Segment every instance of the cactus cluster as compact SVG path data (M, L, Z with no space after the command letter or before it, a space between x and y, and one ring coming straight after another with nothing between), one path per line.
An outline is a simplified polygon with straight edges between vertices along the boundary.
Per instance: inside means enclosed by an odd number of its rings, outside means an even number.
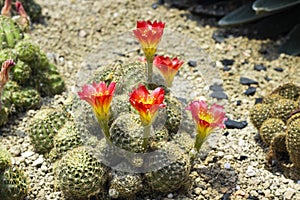
M278 161L284 172L289 177L293 179L300 179L300 113L299 115L300 103L299 99L300 93L300 86L294 83L286 83L277 88L269 95L264 98L262 104L258 104L254 105L250 112L250 118L253 124L259 131L262 140L269 148L268 156L267 157L269 161L276 159Z
M39 107L41 101L41 97L46 96L50 96L61 93L65 88L64 82L55 65L49 63L47 56L40 49L38 45L34 44L26 34L22 32L21 28L11 18L4 16L0 16L0 24L1 28L0 35L1 48L0 55L0 63L2 63L8 59L13 59L15 63L10 72L11 78L5 86L4 86L1 97L3 104L0 117L0 126L4 125L8 120L8 116L13 112L21 112Z
M29 187L29 181L28 177L24 172L22 169L19 169L13 166L12 167L11 159L12 159L10 154L4 147L0 146L0 199L3 200L18 200L23 199L26 195L28 191Z
M113 199L122 199L133 198L141 192L158 193L167 193L183 187L188 183L188 178L190 171L190 162L189 152L192 148L193 144L193 139L187 132L184 137L180 137L179 128L182 119L181 104L167 89L165 100L169 107L162 112L162 120L156 128L152 129L147 146L143 146L143 127L139 115L129 104L128 85L123 81L125 77L130 77L131 81L137 83L143 79L138 76L134 77L133 74L142 74L140 70L144 70L144 64L140 63L126 64L124 68L120 65L115 67L101 67L95 73L89 82L100 81L105 81L108 83L115 81L121 82L120 87L116 92L113 99L111 109L111 114L109 123L111 144L107 143L105 138L100 139L96 132L100 129L90 107L87 107L85 102L76 98L72 98L72 110L71 114L74 119L68 118L65 123L52 138L54 148L51 150L49 155L56 160L54 169L54 173L57 187L67 196L71 198L78 198L89 197L103 191L105 195ZM154 84L147 86L150 90L158 86ZM51 121L38 122L41 124L51 124ZM143 184L147 185L146 191L144 191ZM127 85L123 89L123 84ZM90 155L97 157L97 161L96 159ZM81 146L82 142L85 147Z

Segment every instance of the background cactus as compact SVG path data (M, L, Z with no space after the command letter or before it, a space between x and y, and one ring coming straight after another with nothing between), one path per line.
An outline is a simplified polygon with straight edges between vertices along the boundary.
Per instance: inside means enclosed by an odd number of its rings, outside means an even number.
M0 44L1 50L7 48L14 48L18 41L22 39L24 37L22 32L19 26L11 18L4 16L0 16L0 27L1 25L0 32Z
M29 125L29 127L28 132L32 143L36 151L40 153L48 153L53 147L53 140L58 131L65 123L68 117L68 113L64 110L61 108L56 109L52 108L44 108L39 111L32 119Z
M0 199L3 200L18 200L23 199L26 195L29 189L29 181L28 177L24 172L22 169L14 168L10 167L2 173L0 173Z
M5 168L6 170L7 168L12 166L12 162L11 160L12 158L10 153L2 146L0 146L0 175L3 171L4 173Z
M107 180L107 168L100 162L95 158L83 147L78 147L67 152L62 158L62 159L55 163L54 166L55 183L57 187L63 191L64 195L71 199L84 199L89 197L98 193L104 185Z
M300 155L300 124L299 103L298 99L300 94L299 86L293 83L287 83L278 87L269 95L265 97L262 104L257 104L250 110L250 117L253 124L259 131L259 133L263 141L266 145L270 146L267 158L269 162L275 159L278 161L280 167L289 178L296 179L300 176ZM258 125L262 122L261 128ZM264 112L260 112L264 108ZM256 120L258 119L265 119L263 120Z

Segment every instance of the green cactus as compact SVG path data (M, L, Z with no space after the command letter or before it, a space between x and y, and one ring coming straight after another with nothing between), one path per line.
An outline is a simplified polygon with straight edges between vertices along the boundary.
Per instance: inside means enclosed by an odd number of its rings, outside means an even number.
M55 186L63 192L65 196L71 199L85 199L91 196L95 195L102 190L107 180L107 168L87 151L84 147L78 147L68 151L59 161L55 163L53 168L54 172L55 180Z
M19 59L27 63L28 63L32 62L37 59L38 55L40 54L40 50L39 46L34 44L29 39L25 39L19 42L18 42L15 48Z
M81 137L80 134L81 134L80 130L76 128L75 123L72 121L67 121L65 125L60 129L59 129L57 134L54 136L53 141L54 147L49 154L49 157L53 160L59 159L61 157L69 150L81 145L82 145Z
M153 158L149 158L147 169L154 169L146 173L145 174L145 180L147 184L150 188L153 191L161 193L168 193L179 189L186 186L187 182L188 184L190 169L190 161L188 155L184 153L184 152L176 143L168 142L163 144L159 150L160 154L155 154Z
M121 113L128 112L132 111L132 108L129 101L129 97L128 94L122 94L120 95L115 95L112 100L111 105L111 113L110 120L111 122L117 118Z
M271 93L274 94L278 94L283 97L287 99L296 100L297 100L300 95L300 86L297 85L293 83L285 83L277 88Z
M271 111L271 116L275 118L279 118L283 120L284 121L286 121L292 112L297 109L298 105L297 102L294 101L289 99L281 99L272 106Z
M272 163L272 160L276 160L280 162L285 162L287 161L289 157L286 146L286 134L285 132L281 132L276 134L275 134L271 141L269 149L267 156L267 159L268 163Z
M114 145L115 145L122 149L133 152L138 153L146 152L147 150L142 147L143 139L143 127L141 123L139 115L135 114L127 113L125 113L121 115L112 123L110 130L110 139Z
M11 18L4 16L1 15L0 18L0 49L11 48L13 48L16 44L17 42L23 38L23 34L20 28Z
M264 104L268 104L272 105L277 102L281 99L283 99L285 98L280 95L276 93L274 94L267 95L264 99L263 97L263 102Z
M267 104L256 104L251 108L250 113L250 119L255 128L259 129L265 120L269 118L271 114L270 115L271 106Z
M165 95L165 99L166 105L167 103L166 110L167 116L165 125L171 135L172 135L176 134L179 128L181 122L182 116L181 110L182 108L181 103L171 94L167 94L169 95Z
M289 153L290 159L291 161L295 166L300 168L300 119L297 119L293 121L288 125L286 133L286 140L287 150Z
M15 81L19 84L22 85L26 84L26 83L31 76L32 71L30 66L22 61L20 60L19 59L15 66L11 69L12 77L13 78L11 80Z
M0 146L0 175L3 171L4 173L5 168L6 170L7 168L12 166L12 162L11 160L12 158L10 153L2 146Z
M290 116L287 121L287 126L294 121L300 118L300 113L298 109L298 112L295 113Z
M24 172L22 169L14 168L9 168L0 174L0 199L3 200L18 200L23 199L26 195L29 189L29 181L28 177Z
M133 198L136 194L137 193L143 189L142 178L141 174L135 173L121 172L117 171L113 173L112 178L110 181L109 190L109 196L114 199L119 198L124 198L128 199L129 198Z
M13 105L16 109L18 111L24 111L30 109L35 108L39 106L41 101L41 98L39 94L34 88L28 87L23 88L13 81L9 81L4 88L2 98L4 105L10 107Z
M8 122L9 112L8 108L4 106L2 106L2 109L0 111L0 127Z
M266 120L265 120L260 128L260 129L259 133L262 139L267 146L269 146L273 137L278 133L286 131L285 130L285 124L281 119L275 118L270 118Z
M55 109L53 108L46 108L39 110L39 111L33 118L30 123L28 132L32 143L38 153L48 153L53 147L53 139L54 137L57 133L59 129L63 126L66 121L68 117L68 113L62 109L60 108Z

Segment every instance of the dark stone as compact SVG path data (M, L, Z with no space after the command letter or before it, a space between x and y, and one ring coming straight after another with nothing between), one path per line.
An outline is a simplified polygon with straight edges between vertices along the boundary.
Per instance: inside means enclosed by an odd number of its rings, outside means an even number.
M151 6L154 10L158 8L158 4L157 3L153 3Z
M231 198L231 194L233 193L230 192L228 192L224 194L221 198L221 200L230 200Z
M219 100L222 99L228 99L227 93L226 95L223 91L215 91L213 92L209 95L213 98L215 98Z
M227 130L223 135L227 137L229 134L229 132Z
M226 66L223 66L222 70L225 71L230 71L231 69L231 68L225 65Z
M240 156L238 159L240 161L246 160L248 157L249 156L241 155Z
M259 71L266 71L267 69L264 65L260 64L259 65L255 65L254 68L254 70Z
M248 88L244 93L245 95L250 96L251 94L251 96L255 94L256 90L256 88L254 87L248 87Z
M263 78L267 81L273 80L267 76Z
M157 4L162 5L166 2L163 0L158 0L157 3Z
M255 100L255 104L259 104L263 102L263 98L256 98Z
M214 84L212 85L210 85L209 88L210 90L215 91L224 91L222 87L222 85Z
M197 62L192 60L189 60L188 63L189 66L192 67L196 67L197 66Z
M237 100L236 103L237 106L240 106L242 102L241 100Z
M232 59L225 59L221 60L221 63L225 66L229 66L234 64L234 60Z
M231 129L241 129L245 128L248 124L247 121L243 121L239 122L234 120L232 120L228 118L225 122L225 124L226 128Z
M284 70L284 69L280 67L277 67L273 69L278 72L283 72Z
M126 57L126 54L119 52L114 52L112 53L122 57Z
M220 43L224 42L225 38L224 38L223 34L221 34L218 32L214 31L212 37L213 38L215 42Z
M254 80L244 77L240 77L240 84L245 85L258 84L258 82Z

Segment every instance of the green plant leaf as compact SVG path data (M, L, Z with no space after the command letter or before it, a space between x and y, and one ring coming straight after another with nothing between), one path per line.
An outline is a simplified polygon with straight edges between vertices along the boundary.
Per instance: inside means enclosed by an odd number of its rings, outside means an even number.
M300 55L300 24L299 24L292 29L292 30L287 36L288 39L287 40L284 44L282 44L279 50L281 53L285 53L291 55Z
M284 9L285 9L300 3L300 0L256 0L253 4L252 6L253 10L257 12L257 13L268 12L278 11Z

